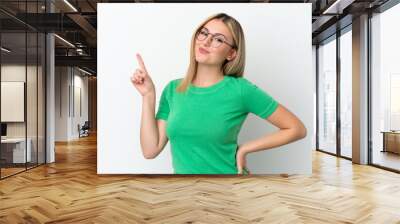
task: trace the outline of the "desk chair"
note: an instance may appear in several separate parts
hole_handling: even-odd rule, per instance
[[[81,128],[79,124],[78,125],[79,138],[82,137],[86,137],[90,134],[88,132],[90,128],[89,121],[85,121],[84,125]]]

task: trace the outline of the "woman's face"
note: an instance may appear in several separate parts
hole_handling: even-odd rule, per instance
[[[226,60],[233,60],[236,55],[236,50],[227,44],[234,45],[233,38],[228,28],[221,20],[217,19],[213,19],[208,22],[201,28],[203,37],[206,35],[203,34],[209,33],[206,38],[207,39],[201,40],[195,39],[195,57],[197,62],[199,63],[211,65],[221,65]],[[213,43],[220,46],[214,47],[212,41],[218,42],[220,43]],[[211,34],[215,34],[213,38]],[[227,43],[222,42],[226,41]]]

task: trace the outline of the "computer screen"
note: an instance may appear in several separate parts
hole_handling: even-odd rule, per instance
[[[7,136],[7,124],[3,123],[1,123],[1,136]]]

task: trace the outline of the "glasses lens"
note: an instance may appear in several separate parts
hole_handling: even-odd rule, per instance
[[[220,46],[221,44],[225,42],[224,38],[220,36],[217,36],[213,38],[212,42],[212,46],[216,48]]]
[[[222,43],[226,42],[224,37],[222,35],[212,36],[211,46],[215,48],[220,47]],[[203,40],[207,39],[207,38],[209,34],[207,30],[203,29],[199,30],[196,36],[196,37],[199,41],[203,41]]]
[[[202,30],[200,30],[197,35],[197,39],[200,40],[205,40],[207,38],[208,34],[206,31]]]

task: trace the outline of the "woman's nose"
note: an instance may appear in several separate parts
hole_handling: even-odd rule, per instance
[[[211,44],[213,37],[210,35],[209,34],[205,40],[205,44],[208,46]]]

